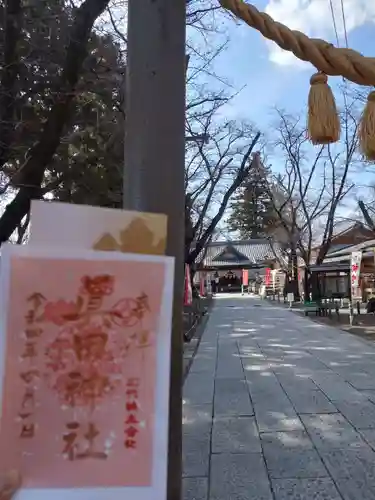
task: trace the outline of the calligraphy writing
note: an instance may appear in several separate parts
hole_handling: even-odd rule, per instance
[[[360,274],[361,268],[362,252],[352,252],[351,257],[351,267],[350,265],[351,273],[351,281],[352,295],[354,292],[354,290],[360,286]]]
[[[49,301],[39,294],[34,294],[29,301],[33,307],[29,308],[26,316],[25,341],[21,355],[23,365],[20,376],[25,386],[19,416],[22,421],[21,437],[34,437],[37,427],[34,421],[36,380],[43,378],[47,384],[58,396],[60,403],[70,412],[61,435],[61,451],[64,458],[71,461],[87,459],[106,459],[111,445],[112,435],[104,439],[100,421],[94,417],[102,402],[122,386],[124,357],[128,355],[130,348],[145,348],[150,346],[151,338],[150,331],[142,326],[143,319],[150,311],[148,295],[142,292],[135,297],[123,297],[116,303],[111,303],[116,286],[115,277],[110,275],[85,276],[80,279],[78,292],[72,301],[60,298],[56,301]],[[139,421],[139,378],[130,378],[125,386],[124,447],[128,449],[136,449],[141,425]],[[44,349],[45,371],[39,372],[34,362],[39,357],[38,342],[42,333],[41,325],[55,325],[57,332]],[[131,330],[124,335],[124,328]]]
[[[25,340],[24,347],[21,357],[22,363],[27,363],[27,368],[21,371],[19,375],[21,379],[24,383],[25,387],[21,402],[21,407],[18,414],[21,424],[20,438],[32,438],[35,434],[36,426],[34,421],[35,399],[35,384],[40,375],[39,371],[35,368],[35,359],[38,353],[37,346],[37,342],[43,332],[41,328],[37,325],[37,311],[45,297],[40,294],[34,294],[28,298],[28,302],[31,303],[31,307],[27,312],[25,316],[26,327],[24,333]]]
[[[75,460],[91,458],[98,459],[107,459],[109,455],[105,452],[96,450],[95,443],[96,438],[99,436],[100,432],[94,423],[88,423],[87,431],[82,434],[85,442],[83,446],[78,441],[80,428],[80,424],[77,422],[66,423],[67,433],[63,435],[63,440],[65,444],[63,451],[62,450],[63,455],[71,461]]]
[[[137,449],[137,444],[136,437],[139,432],[139,422],[137,414],[139,409],[138,403],[139,387],[140,382],[138,378],[130,378],[127,383],[126,387],[126,402],[125,404],[126,412],[124,436],[124,444],[125,448],[130,449]]]

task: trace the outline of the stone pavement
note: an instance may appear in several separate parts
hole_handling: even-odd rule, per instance
[[[375,345],[335,328],[313,322],[282,308],[251,297],[227,296],[217,300],[184,387],[183,430],[184,500],[276,500],[293,499],[366,500],[375,498]]]

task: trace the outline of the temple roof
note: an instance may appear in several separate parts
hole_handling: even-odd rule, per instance
[[[213,242],[208,245],[206,250],[198,257],[197,261],[207,267],[225,267],[236,266],[253,267],[262,266],[266,261],[275,260],[275,255],[268,240],[264,239],[253,239],[255,240],[231,241],[223,241]],[[276,253],[281,254],[279,247],[274,244]]]

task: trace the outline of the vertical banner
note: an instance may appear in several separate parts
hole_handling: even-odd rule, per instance
[[[271,284],[271,270],[270,268],[266,268],[265,273],[265,285],[268,286]]]
[[[352,252],[351,255],[351,289],[352,297],[358,295],[360,272],[362,256],[362,251],[357,251],[359,252]]]
[[[244,269],[242,271],[242,285],[244,286],[248,286],[248,278],[249,280],[248,270]]]
[[[185,277],[184,298],[184,305],[187,306],[192,305],[192,287],[191,282],[190,269],[188,264],[185,264]]]

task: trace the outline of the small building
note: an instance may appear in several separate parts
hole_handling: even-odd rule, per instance
[[[334,253],[345,249],[351,246],[363,243],[373,240],[375,236],[373,231],[369,229],[362,223],[357,221],[349,225],[347,225],[343,230],[340,224],[338,227],[341,228],[332,236],[329,248],[326,257],[327,258]],[[312,248],[311,264],[314,264],[319,252],[319,247]]]
[[[374,244],[374,232],[366,227],[363,223],[358,221],[344,227],[342,227],[333,236],[326,256],[322,264],[314,264],[319,252],[319,248],[313,249],[311,263],[309,267],[312,277],[311,283],[312,287],[311,291],[313,298],[324,297],[350,297],[351,293],[350,280],[350,260],[351,252],[361,248]],[[300,270],[301,282],[300,280],[301,291],[303,291],[304,264],[300,262]]]
[[[356,245],[351,245],[331,253],[327,257],[323,265],[330,266],[341,266],[343,274],[345,267],[348,277],[346,283],[347,288],[346,291],[347,296],[350,296],[350,264],[352,252],[362,251],[362,256],[360,272],[360,285],[362,297],[365,302],[368,298],[375,295],[375,264],[374,262],[375,238]]]
[[[211,281],[215,283],[217,292],[240,291],[242,283],[242,270],[248,270],[249,277],[249,281],[261,281],[264,276],[266,268],[274,268],[277,258],[283,258],[281,251],[278,245],[272,244],[266,239],[251,239],[253,240],[231,241],[223,241],[213,242],[208,245],[198,258],[197,271],[208,273]]]

